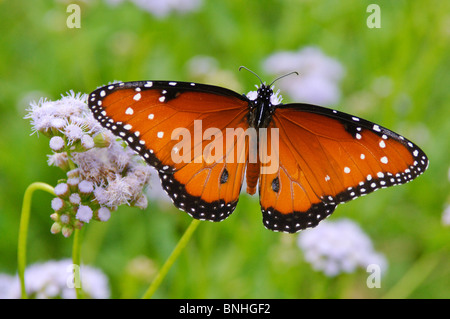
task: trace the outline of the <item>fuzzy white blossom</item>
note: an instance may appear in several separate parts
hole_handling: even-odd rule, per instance
[[[51,149],[56,152],[60,151],[65,147],[65,143],[62,137],[58,136],[55,136],[51,138],[49,144]]]
[[[128,0],[133,3],[138,7],[148,12],[154,16],[158,18],[163,18],[167,16],[172,12],[182,13],[186,13],[197,10],[202,4],[202,0]],[[117,5],[125,0],[106,0],[109,4],[113,5]]]
[[[339,83],[344,74],[344,68],[337,60],[327,56],[318,47],[306,47],[298,51],[284,51],[275,53],[267,58],[264,62],[263,66],[266,72],[279,76],[295,71],[299,73],[298,77],[293,75],[285,78],[278,81],[277,84],[283,92],[286,92],[293,101],[301,103],[308,103],[322,105],[331,105],[338,102],[341,94],[340,92]]]
[[[371,240],[356,223],[348,219],[342,219],[337,221],[324,221],[315,228],[302,231],[298,237],[298,245],[303,251],[305,260],[312,265],[313,269],[323,272],[328,276],[332,277],[342,273],[349,273],[353,272],[359,267],[366,269],[369,265],[374,264],[378,265],[382,271],[386,271],[387,265],[385,257],[374,250]]]
[[[67,179],[59,181],[54,190],[57,198],[51,202],[55,213],[50,216],[54,222],[50,229],[52,233],[60,232],[66,237],[70,236],[75,228],[79,228],[93,219],[104,221],[109,219],[111,211],[124,204],[135,206],[143,209],[147,207],[147,200],[143,196],[143,192],[149,181],[150,169],[146,163],[120,139],[116,138],[111,132],[103,128],[94,118],[86,103],[87,95],[71,92],[57,101],[50,101],[42,99],[37,103],[32,103],[25,118],[30,119],[33,132],[39,132],[50,139],[50,144],[53,154],[49,155],[48,164],[59,167],[67,173]]]
[[[450,204],[447,204],[442,215],[442,224],[445,226],[450,226]]]
[[[73,266],[72,260],[68,259],[57,261],[49,261],[42,263],[38,263],[28,266],[25,271],[25,276],[26,290],[29,297],[39,299],[51,299],[55,298],[70,299],[76,298],[76,293],[73,285],[74,271],[79,269]],[[79,268],[82,290],[88,297],[96,299],[104,299],[110,297],[110,291],[108,279],[103,272],[98,269],[91,266],[83,265]],[[12,276],[4,274],[0,274],[0,299],[17,299],[21,297],[20,285],[18,276]]]

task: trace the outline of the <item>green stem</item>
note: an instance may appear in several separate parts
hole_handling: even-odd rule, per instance
[[[75,229],[74,233],[74,237],[72,251],[72,264],[77,267],[74,270],[74,283],[77,299],[82,299],[83,295],[81,283],[81,230],[79,229]]]
[[[159,272],[156,277],[142,297],[144,299],[150,299],[158,288],[172,266],[182,251],[186,246],[188,242],[198,225],[199,225],[200,221],[196,219],[194,219],[189,226],[174,249],[169,257]]]
[[[425,254],[418,260],[415,263],[405,274],[397,283],[397,284],[388,291],[383,297],[385,299],[404,299],[409,297],[425,280],[431,273],[435,269],[439,262],[439,255],[436,253],[428,253],[430,254]]]
[[[29,221],[31,209],[31,201],[34,191],[38,190],[42,190],[47,192],[53,195],[55,195],[53,187],[45,183],[36,182],[29,185],[26,190],[24,195],[22,207],[20,223],[19,227],[18,246],[18,273],[21,285],[21,295],[23,299],[29,298],[26,293],[25,282],[25,278],[24,276],[26,264],[26,250]]]

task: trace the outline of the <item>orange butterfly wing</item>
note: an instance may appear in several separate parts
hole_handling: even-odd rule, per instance
[[[260,181],[260,201],[263,214],[263,223],[267,228],[278,231],[295,232],[308,227],[313,227],[333,212],[338,204],[367,194],[381,188],[405,183],[413,179],[425,171],[428,165],[428,159],[421,149],[405,138],[385,128],[373,123],[335,110],[304,104],[289,104],[278,107],[272,118],[271,127],[279,130],[279,170],[266,174],[267,169],[262,165]],[[273,137],[269,129],[268,140],[269,145]]]
[[[235,92],[220,87],[184,82],[145,81],[139,82],[117,83],[102,87],[92,92],[89,98],[89,105],[96,119],[104,126],[123,139],[152,166],[158,170],[163,187],[177,207],[198,219],[216,221],[223,220],[231,214],[236,206],[243,180],[248,150],[240,143],[245,137],[242,133],[248,126],[246,118],[248,107],[247,100]],[[228,128],[242,128],[236,134],[235,140],[227,143],[224,131]]]

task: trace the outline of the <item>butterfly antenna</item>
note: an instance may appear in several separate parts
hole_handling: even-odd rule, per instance
[[[274,80],[273,81],[269,86],[270,87],[277,81],[283,78],[293,74],[299,75],[300,74],[296,71],[294,71],[289,73],[288,73],[280,76]]]
[[[240,72],[242,68],[243,69],[244,69],[253,74],[257,77],[262,85],[263,85],[263,82],[259,76],[253,71],[244,66],[240,66],[239,69]]]

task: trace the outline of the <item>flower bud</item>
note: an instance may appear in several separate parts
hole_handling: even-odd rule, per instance
[[[61,224],[58,222],[54,222],[52,225],[50,230],[52,234],[56,234],[60,232],[62,228]]]
[[[60,223],[65,224],[69,224],[71,219],[70,216],[71,215],[65,214],[61,214],[59,217],[59,219]]]
[[[66,238],[70,237],[73,232],[73,228],[74,227],[70,226],[67,225],[62,227],[62,231],[61,231],[64,237],[66,237]]]

